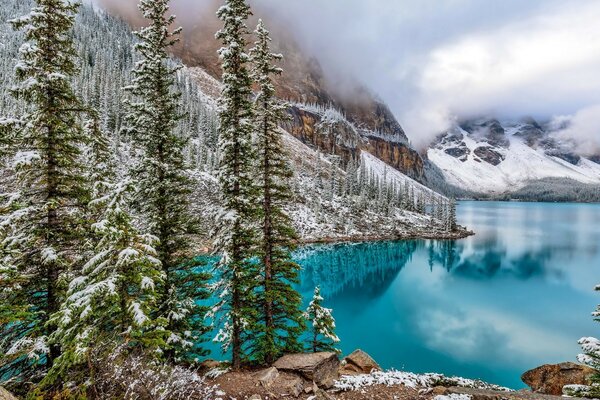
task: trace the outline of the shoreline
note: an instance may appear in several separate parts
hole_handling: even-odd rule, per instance
[[[394,235],[372,235],[352,236],[330,237],[306,239],[302,239],[298,241],[298,245],[329,244],[358,243],[380,242],[387,241],[418,240],[458,240],[467,238],[477,234],[473,231],[472,231],[466,229],[455,232],[424,232],[405,233]]]
[[[457,240],[464,239],[476,235],[475,232],[462,227],[461,230],[454,232],[432,232],[422,231],[411,233],[405,233],[393,235],[371,235],[349,236],[314,238],[301,239],[296,242],[297,246],[338,244],[347,244],[368,243],[392,241],[413,240]],[[213,254],[210,246],[204,245],[198,255],[203,256]]]

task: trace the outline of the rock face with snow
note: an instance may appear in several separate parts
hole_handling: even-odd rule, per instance
[[[280,371],[295,373],[300,375],[310,381],[313,381],[318,387],[331,388],[338,377],[338,373],[340,362],[336,353],[330,352],[320,352],[318,353],[302,353],[286,355],[275,362],[273,366]]]
[[[515,191],[533,182],[548,178],[564,178],[587,184],[600,184],[600,159],[593,156],[585,157],[575,151],[572,143],[561,141],[548,126],[543,126],[530,117],[516,122],[502,122],[496,119],[482,119],[458,124],[440,136],[432,145],[427,153],[428,159],[441,170],[447,182],[462,189],[481,194],[497,194]]]
[[[590,385],[590,378],[597,372],[593,369],[586,366],[569,362],[559,364],[551,365],[544,365],[526,372],[521,377],[522,381],[532,388],[534,392],[559,396],[563,394],[563,387],[567,385]]]

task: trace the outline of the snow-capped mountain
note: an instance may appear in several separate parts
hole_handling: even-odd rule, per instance
[[[530,118],[517,121],[500,121],[496,119],[481,119],[457,124],[438,138],[427,151],[427,157],[442,173],[447,183],[471,192],[495,195],[519,190],[527,185],[544,179],[553,178],[567,179],[581,183],[593,185],[600,184],[600,165],[598,157],[580,155],[571,142],[561,140],[550,124],[543,125]]]

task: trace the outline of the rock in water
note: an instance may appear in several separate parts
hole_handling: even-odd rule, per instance
[[[4,388],[0,386],[0,400],[19,400]]]
[[[338,371],[340,363],[336,353],[332,352],[321,352],[319,353],[305,353],[285,355],[275,362],[273,366],[279,370],[298,374],[314,382],[320,387],[328,388],[332,387],[334,382],[339,376]]]
[[[591,376],[595,374],[595,370],[586,366],[569,362],[544,365],[526,372],[521,377],[522,381],[528,385],[534,392],[559,396],[563,395],[563,387],[566,385],[589,385]]]
[[[381,371],[381,367],[377,363],[370,355],[363,351],[359,349],[357,349],[345,358],[344,357],[344,362],[345,362],[340,371],[341,375],[369,374],[374,371]]]

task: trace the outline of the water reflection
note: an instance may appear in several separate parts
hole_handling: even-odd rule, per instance
[[[303,267],[301,291],[307,299],[315,285],[320,285],[335,313],[343,350],[348,352],[360,347],[371,353],[384,367],[404,368],[417,372],[434,371],[485,379],[517,388],[522,386],[518,377],[525,370],[543,363],[573,360],[578,351],[576,341],[580,336],[596,334],[597,328],[588,315],[598,302],[592,290],[593,283],[600,282],[600,260],[598,242],[600,235],[600,206],[496,203],[462,203],[459,208],[459,219],[479,233],[474,237],[460,241],[413,241],[307,247],[297,254],[297,258]]]

